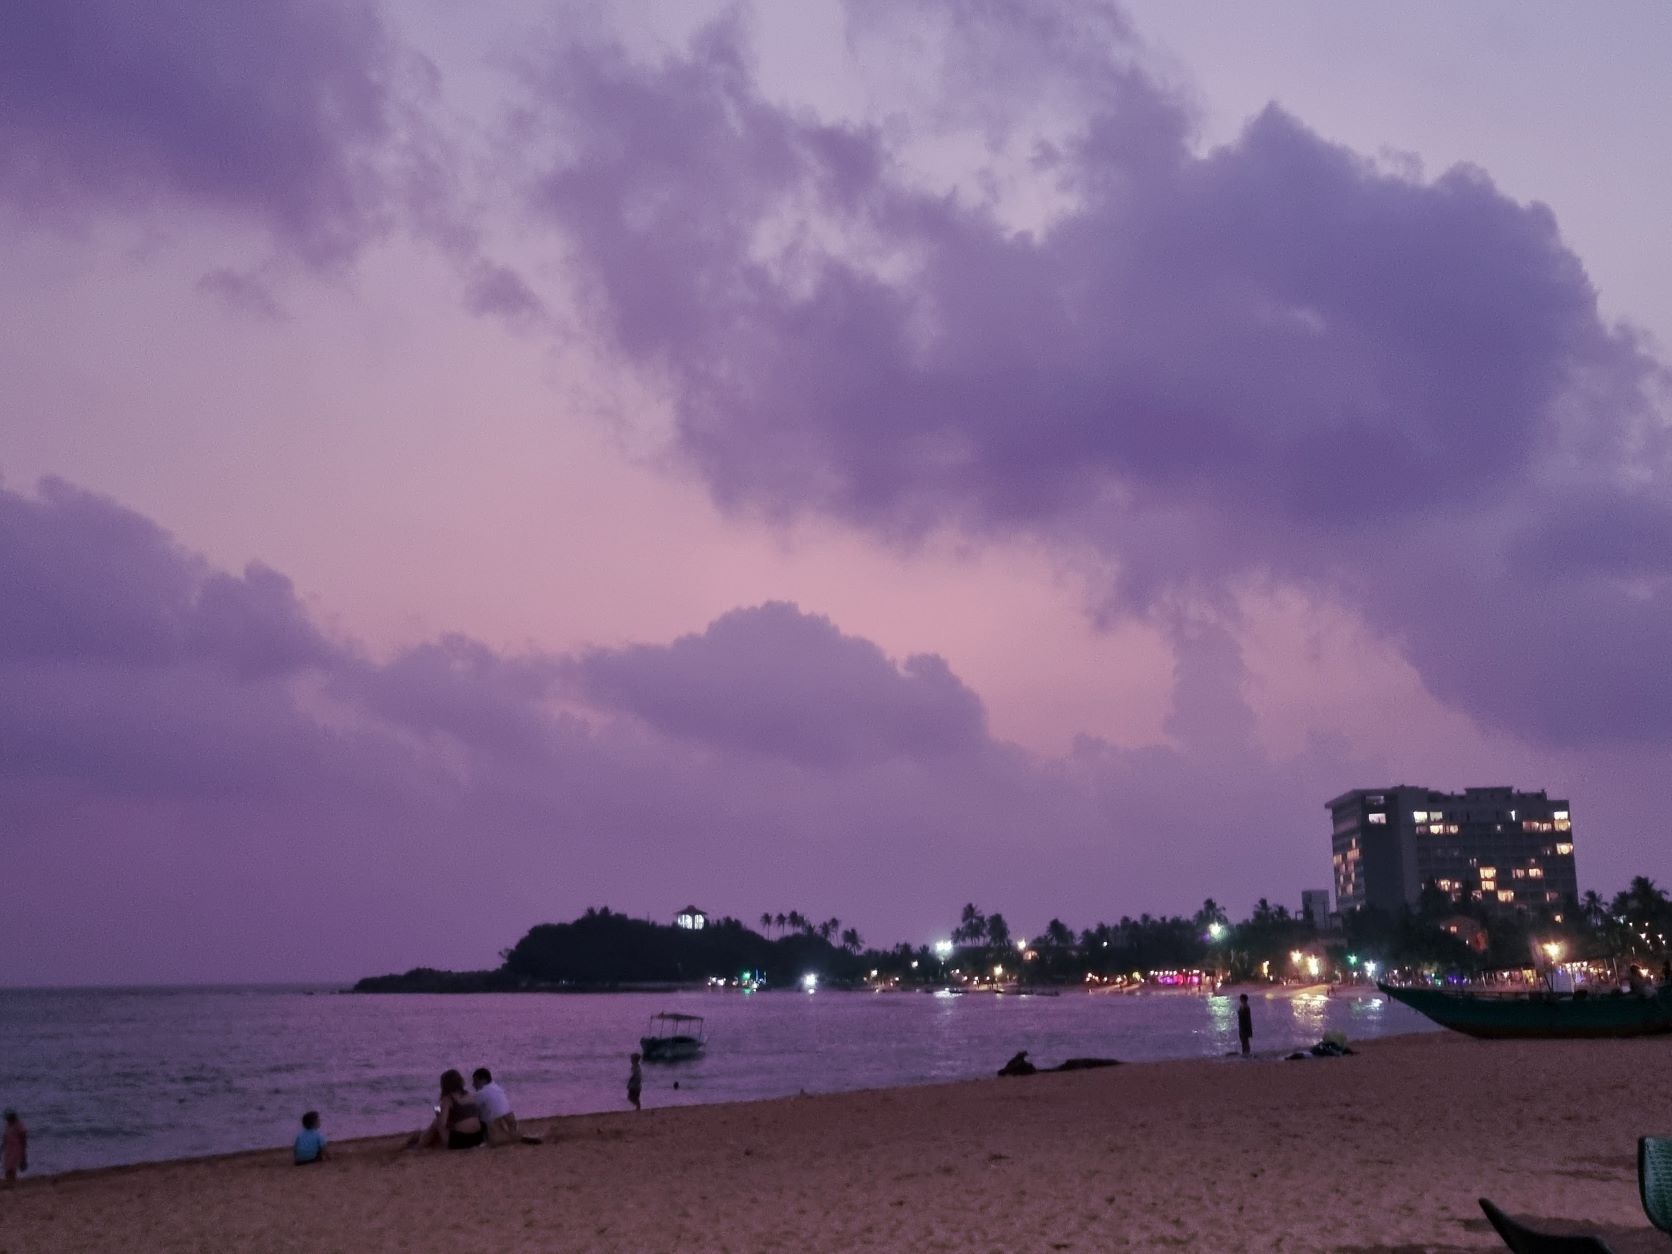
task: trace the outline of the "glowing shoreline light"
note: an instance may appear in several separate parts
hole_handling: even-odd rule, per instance
[[[803,976],[801,981],[805,990],[809,993],[815,992],[818,985],[818,976],[813,973],[808,973]]]

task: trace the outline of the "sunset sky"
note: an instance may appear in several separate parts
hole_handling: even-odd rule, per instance
[[[1671,6],[1530,9],[1516,0],[1398,5],[834,0],[764,4],[20,0],[0,12],[0,984],[332,979],[415,966],[486,967],[530,925],[601,905],[665,920],[688,901],[750,921],[766,910],[839,917],[874,943],[934,940],[972,899],[1022,933],[1221,901],[1234,915],[1329,884],[1328,798],[1360,785],[1518,785],[1571,798],[1580,886],[1611,893],[1635,873],[1672,881],[1672,517]]]

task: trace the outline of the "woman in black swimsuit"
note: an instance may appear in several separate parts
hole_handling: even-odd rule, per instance
[[[476,1100],[468,1090],[460,1072],[450,1068],[440,1078],[440,1098],[432,1124],[416,1139],[418,1148],[468,1149],[484,1144],[486,1133]]]

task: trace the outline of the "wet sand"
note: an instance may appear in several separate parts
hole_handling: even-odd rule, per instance
[[[1635,1137],[1672,1131],[1672,1041],[1483,1043],[1445,1034],[1371,1042],[1349,1059],[1152,1062],[1104,1070],[728,1105],[523,1121],[550,1138],[542,1147],[401,1155],[392,1139],[340,1143],[326,1166],[294,1169],[284,1150],[50,1177],[0,1190],[0,1251],[441,1250],[1092,1250],[1123,1249],[1440,1251],[1501,1249],[1475,1204],[1484,1194],[1515,1215],[1603,1234],[1619,1254],[1672,1248],[1644,1219],[1635,1194]]]

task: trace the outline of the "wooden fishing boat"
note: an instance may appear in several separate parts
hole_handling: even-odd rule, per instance
[[[1585,989],[1577,993],[1559,993],[1542,990],[1506,992],[1460,991],[1379,983],[1378,987],[1391,998],[1413,1008],[1443,1026],[1474,1037],[1496,1039],[1539,1038],[1619,1038],[1672,1033],[1672,995],[1640,995],[1612,992],[1598,994]]]
[[[703,1017],[695,1015],[666,1012],[651,1016],[648,1034],[640,1038],[643,1061],[650,1062],[680,1061],[697,1058],[703,1053],[706,1043]]]

